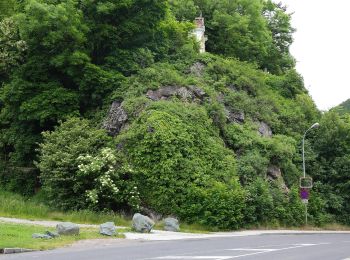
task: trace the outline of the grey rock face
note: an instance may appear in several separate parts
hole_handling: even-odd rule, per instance
[[[165,218],[164,221],[164,230],[169,231],[178,232],[180,230],[179,225],[179,221],[177,219],[173,218]]]
[[[182,87],[177,90],[176,95],[180,97],[183,100],[191,100],[193,99],[193,95],[191,91],[190,92],[187,88],[183,87]]]
[[[148,90],[146,94],[146,96],[150,99],[154,101],[165,100],[167,100],[172,97],[176,96],[182,99],[183,100],[189,101],[193,101],[196,99],[202,100],[208,95],[203,90],[195,86],[184,87],[170,86],[166,86],[155,90]]]
[[[135,213],[132,220],[132,225],[133,229],[137,232],[144,233],[149,233],[152,229],[155,223],[147,216],[145,216],[139,213]]]
[[[223,93],[222,92],[218,92],[220,93],[217,95],[217,101],[221,103],[224,103],[225,99],[225,97]]]
[[[99,230],[100,234],[109,236],[113,236],[117,233],[116,231],[116,227],[114,223],[112,222],[107,222],[102,224],[101,223]]]
[[[167,87],[163,87],[157,90],[149,90],[146,94],[147,97],[154,101],[157,101],[163,99],[167,99],[171,97],[172,96],[176,95],[177,89],[179,89],[175,86],[165,86]]]
[[[56,225],[57,234],[58,233],[60,235],[78,235],[80,230],[78,225],[70,222],[63,222]]]
[[[107,130],[110,135],[113,136],[117,135],[125,124],[128,118],[127,114],[123,108],[121,103],[117,101],[114,101],[111,106],[108,115],[103,124],[103,128]]]
[[[280,168],[274,165],[270,165],[267,170],[267,179],[270,181],[277,183],[277,184],[284,193],[289,193],[290,190],[289,189],[285,183],[284,179],[283,178],[282,173]]]
[[[268,177],[271,177],[273,179],[277,179],[282,176],[281,173],[280,167],[279,169],[277,166],[271,165],[273,166],[269,166],[267,171]]]
[[[241,124],[244,123],[245,117],[245,115],[243,111],[237,111],[239,112],[232,111],[227,108],[225,108],[225,112],[227,121],[230,123],[237,123]]]
[[[32,238],[39,239],[50,239],[54,238],[46,234],[34,233],[33,235],[32,233]]]
[[[188,87],[190,88],[189,89],[192,91],[193,95],[201,100],[202,100],[206,97],[208,97],[208,95],[205,91],[198,87],[193,85],[192,85]]]
[[[261,136],[266,137],[272,137],[272,131],[270,127],[264,122],[259,122],[259,126],[258,131]]]
[[[195,62],[190,68],[190,73],[198,77],[201,77],[203,74],[205,67],[205,65],[203,63],[199,62]]]

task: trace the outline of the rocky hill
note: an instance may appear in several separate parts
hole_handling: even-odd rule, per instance
[[[318,132],[310,132],[306,142],[307,173],[314,177],[315,184],[309,204],[310,221],[316,225],[334,221],[349,223],[348,175],[350,126],[346,120],[332,113],[321,115],[305,89],[302,77],[294,69],[295,62],[289,51],[294,30],[290,24],[291,16],[283,5],[267,0],[208,1],[186,0],[123,0],[119,1],[34,0],[22,2],[10,1],[0,19],[0,164],[0,186],[6,189],[20,192],[29,196],[38,191],[52,207],[68,210],[88,209],[98,211],[111,211],[129,214],[136,212],[150,214],[154,217],[172,215],[190,223],[198,223],[221,229],[233,229],[264,224],[295,226],[304,223],[304,206],[299,198],[298,183],[301,172],[301,140],[305,130],[319,120],[321,127]]]

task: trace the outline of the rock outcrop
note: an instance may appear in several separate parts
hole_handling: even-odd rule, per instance
[[[146,96],[150,99],[154,101],[165,100],[167,100],[173,97],[177,97],[184,101],[195,101],[196,99],[202,102],[204,98],[208,96],[205,91],[196,86],[181,87],[175,86],[165,86],[155,90],[148,90],[146,94]]]
[[[289,193],[290,190],[289,189],[286,185],[282,175],[281,169],[278,167],[274,165],[270,165],[267,170],[267,179],[270,181],[277,182],[278,186],[281,188],[284,193]]]
[[[203,63],[199,62],[195,62],[190,68],[190,73],[194,75],[194,76],[201,77],[202,77],[204,72],[205,66]]]
[[[110,136],[116,136],[120,131],[123,127],[128,119],[128,116],[126,112],[123,108],[122,103],[118,102],[119,101],[114,101],[112,104],[108,113],[108,115],[103,124],[103,128],[106,129]]]
[[[258,122],[258,132],[261,136],[266,137],[272,137],[272,131],[269,125],[264,122]]]
[[[229,108],[225,107],[225,112],[226,118],[229,123],[236,123],[243,124],[245,119],[245,115],[243,111],[231,111]]]

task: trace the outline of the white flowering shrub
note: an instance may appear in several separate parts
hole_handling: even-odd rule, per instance
[[[109,208],[109,206],[126,203],[134,209],[138,209],[140,204],[140,199],[137,187],[133,183],[132,181],[126,179],[127,172],[124,167],[120,169],[117,168],[117,157],[114,150],[110,148],[103,148],[97,156],[85,155],[78,156],[79,167],[78,175],[89,178],[94,177],[93,185],[92,189],[86,190],[86,199],[90,207],[95,208]],[[131,171],[130,166],[128,171]]]
[[[108,137],[104,130],[98,129],[90,125],[89,121],[76,118],[71,118],[59,126],[52,132],[47,132],[43,133],[44,142],[39,145],[39,159],[36,164],[40,170],[40,177],[48,202],[55,207],[66,209],[84,209],[88,208],[96,210],[129,210],[130,208],[137,210],[140,204],[140,198],[137,186],[131,177],[132,169],[118,153],[114,149],[108,148],[114,146],[111,137]]]

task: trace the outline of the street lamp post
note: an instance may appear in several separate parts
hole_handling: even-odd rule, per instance
[[[304,147],[306,135],[310,130],[314,128],[318,128],[319,127],[319,123],[314,123],[310,128],[306,130],[303,136],[302,143],[302,151],[303,167],[303,175],[304,179],[306,178],[305,161],[305,151]],[[307,207],[307,203],[305,203],[305,222],[307,226],[308,216]]]

